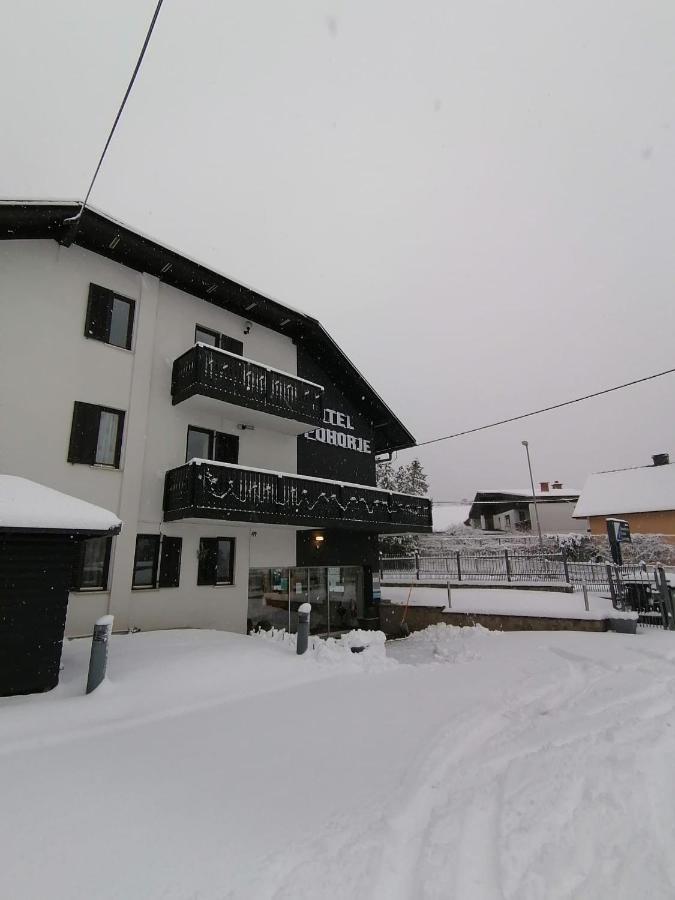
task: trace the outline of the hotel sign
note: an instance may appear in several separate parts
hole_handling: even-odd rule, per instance
[[[354,429],[351,416],[335,410],[324,409],[324,425],[333,427],[324,427],[305,433],[304,437],[309,440],[316,441],[329,445],[335,446],[361,453],[372,454],[371,441],[353,434]]]

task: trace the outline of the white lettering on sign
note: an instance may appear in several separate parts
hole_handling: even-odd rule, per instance
[[[324,409],[324,424],[333,425],[348,430],[354,430],[351,420],[351,417],[338,411],[329,409]]]
[[[355,430],[350,416],[335,410],[324,409],[324,423],[344,429],[346,431],[337,431],[332,428],[321,428],[305,433],[304,437],[309,440],[313,440],[330,445],[340,447],[362,453],[371,453],[371,441],[345,432]]]

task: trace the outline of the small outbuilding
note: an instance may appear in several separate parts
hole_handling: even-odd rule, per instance
[[[0,474],[0,697],[51,690],[58,682],[68,598],[74,564],[80,545],[84,540],[120,533],[121,521],[109,511],[21,477]]]

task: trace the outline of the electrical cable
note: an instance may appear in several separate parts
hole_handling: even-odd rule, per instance
[[[125,93],[117,113],[85,196],[78,213],[74,216],[64,220],[64,224],[69,224],[73,226],[73,231],[69,237],[72,241],[85,207],[90,195],[116,128],[119,121],[141,65],[145,54],[161,8],[163,0],[158,0],[154,13],[146,34],[145,39]]]
[[[517,503],[522,502],[533,503],[533,498],[531,494],[518,496],[508,495],[505,499],[499,500],[481,500],[477,501],[473,500],[466,501],[438,500],[432,499],[432,506],[471,506],[475,501],[480,505],[504,505],[508,503]],[[541,497],[537,494],[537,504],[562,503],[576,504],[579,498],[568,495],[561,497]],[[491,493],[482,491],[479,493]],[[501,493],[497,491],[493,493]]]
[[[420,447],[478,432],[537,415],[617,391],[670,374],[675,373],[675,367],[651,375],[609,388],[591,393],[583,396],[522,414],[514,416],[491,423],[444,436],[416,443],[414,447]]]

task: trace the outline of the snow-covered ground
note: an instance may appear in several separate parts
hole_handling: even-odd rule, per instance
[[[222,898],[374,898],[378,900],[429,898],[552,900],[559,898],[669,898],[675,896],[675,863],[671,837],[675,829],[675,635],[655,629],[638,635],[563,633],[499,633],[437,626],[387,646],[377,642],[358,655],[333,642],[297,659],[291,642],[198,631],[119,636],[111,639],[110,680],[89,697],[83,697],[89,642],[76,640],[65,645],[62,685],[49,695],[0,700],[0,880],[3,898],[215,900]]]
[[[451,588],[451,608],[453,612],[520,615],[553,618],[568,618],[596,620],[610,618],[637,618],[637,614],[620,612],[612,608],[611,598],[595,593],[588,593],[589,611],[585,610],[584,598],[581,592],[568,593],[552,591],[505,589],[469,589]],[[381,588],[383,599],[402,605],[438,607],[446,607],[448,600],[446,587],[415,586],[411,589],[407,587],[385,587]]]

